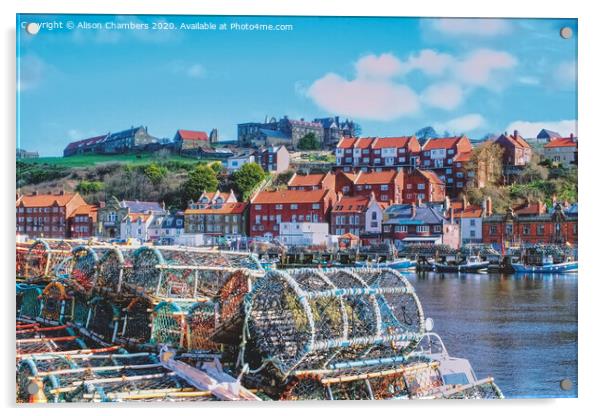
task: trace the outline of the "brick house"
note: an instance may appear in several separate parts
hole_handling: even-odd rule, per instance
[[[405,204],[424,202],[440,202],[444,201],[446,196],[445,188],[445,184],[433,171],[416,169],[405,175],[404,179],[402,201]]]
[[[400,205],[391,205],[385,211],[383,223],[383,239],[385,242],[392,243],[397,247],[401,247],[405,244],[413,244],[417,243],[428,244],[445,244],[456,249],[460,247],[460,227],[452,220],[445,218],[440,206],[429,204],[402,204]]]
[[[366,244],[370,241],[381,239],[383,215],[386,205],[377,201],[373,192],[368,196],[344,196],[338,193],[338,199],[333,208],[331,213],[330,224],[331,235],[342,235],[350,233],[361,238]]]
[[[355,179],[353,186],[353,196],[364,196],[369,197],[373,192],[377,201],[388,205],[402,202],[402,195],[404,180],[404,176],[403,171],[389,170],[384,171],[364,172],[359,172]]]
[[[418,166],[420,153],[420,144],[414,135],[406,137],[390,137],[342,138],[337,145],[335,150],[336,166],[344,171],[361,170],[365,171],[376,170],[410,168]]]
[[[491,198],[484,198],[482,205],[469,204],[465,196],[461,200],[450,202],[448,217],[453,217],[455,223],[460,226],[461,240],[463,244],[470,243],[481,243],[483,240],[482,228],[483,230],[483,219],[488,216],[492,215],[492,203]]]
[[[329,223],[330,210],[336,201],[335,192],[329,189],[309,190],[311,191],[287,190],[263,191],[258,193],[251,199],[249,209],[249,236],[254,237],[275,237],[279,235],[279,224],[285,222],[300,222]]]
[[[293,175],[287,184],[287,188],[291,190],[305,190],[303,191],[322,189],[335,189],[336,178],[334,174],[330,171],[326,173],[303,174],[295,173]]]
[[[210,147],[212,143],[210,137],[207,133],[203,131],[198,131],[178,129],[176,133],[173,140],[175,149],[179,152],[182,153],[190,152],[198,150],[198,148],[203,147]]]
[[[70,235],[71,238],[89,238],[95,236],[97,219],[97,213],[98,207],[93,205],[89,205],[80,205],[71,215],[68,220]]]
[[[576,207],[566,207],[559,203],[555,204],[551,210],[547,210],[545,204],[539,201],[532,203],[528,203],[513,209],[509,208],[505,214],[498,214],[489,216],[483,219],[483,243],[490,244],[497,248],[521,244],[560,244],[569,243],[576,246],[578,239],[578,219]]]
[[[247,203],[239,202],[233,192],[228,193],[224,193],[219,192],[204,192],[196,202],[190,202],[187,209],[184,212],[184,224],[185,232],[191,234],[203,234],[216,237],[227,236],[237,237],[246,235],[247,227],[246,217]]]
[[[23,234],[33,238],[43,237],[48,238],[72,238],[72,232],[85,237],[93,235],[94,228],[83,231],[83,227],[94,226],[94,209],[86,203],[79,193],[66,193],[62,191],[57,194],[49,193],[43,194],[36,192],[29,195],[20,195],[16,201],[16,234]],[[77,222],[78,228],[76,232],[72,227]]]
[[[555,138],[551,140],[543,146],[543,154],[545,158],[557,163],[564,167],[569,167],[574,166],[577,162],[578,142],[576,137],[571,134],[569,138]]]
[[[271,146],[261,149],[257,153],[257,160],[265,172],[271,172],[280,173],[289,169],[290,163],[290,155],[285,146],[282,145],[278,146]]]
[[[420,159],[420,168],[426,170],[432,170],[446,184],[446,193],[451,196],[455,196],[463,192],[469,179],[469,173],[466,168],[471,156],[473,147],[469,139],[465,136],[453,137],[433,139],[428,139],[422,148]]]
[[[532,148],[519,134],[516,129],[511,136],[505,133],[500,136],[493,142],[502,147],[504,151],[503,156],[503,165],[506,170],[524,166],[529,163],[532,157]]]

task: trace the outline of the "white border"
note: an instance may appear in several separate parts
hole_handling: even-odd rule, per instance
[[[325,15],[514,17],[579,17],[579,72],[580,200],[579,347],[579,399],[551,400],[509,400],[503,403],[464,402],[360,403],[275,403],[251,406],[231,403],[217,405],[136,407],[134,411],[164,415],[168,412],[229,414],[246,415],[251,413],[305,415],[320,409],[343,414],[364,415],[370,411],[386,414],[409,412],[439,412],[447,414],[477,414],[505,415],[509,413],[544,412],[549,415],[590,413],[597,406],[595,401],[602,384],[600,377],[600,313],[598,307],[602,277],[596,271],[599,263],[600,203],[599,171],[602,139],[602,126],[600,114],[600,81],[602,70],[600,63],[601,17],[594,7],[597,2],[504,0],[496,2],[463,0],[417,1],[396,2],[381,0],[358,1],[346,0],[131,0],[107,0],[94,2],[66,0],[3,0],[2,5],[2,78],[4,98],[1,102],[2,109],[4,176],[0,183],[5,201],[1,206],[5,236],[2,240],[2,273],[0,278],[4,284],[5,306],[0,332],[3,336],[0,376],[4,406],[11,406],[14,399],[14,363],[13,312],[14,238],[14,209],[12,203],[14,197],[15,95],[15,13],[55,13],[174,14]],[[109,406],[79,407],[59,407],[28,409],[14,407],[8,411],[21,414],[35,412],[70,414],[81,416],[83,412],[101,414],[108,410],[120,414],[130,414],[134,408]]]

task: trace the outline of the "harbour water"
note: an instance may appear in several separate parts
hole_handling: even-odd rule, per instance
[[[415,287],[427,316],[434,319],[434,331],[442,337],[450,355],[469,359],[478,377],[492,376],[507,398],[577,397],[577,274],[555,275],[529,275],[443,274],[427,272],[405,274]],[[572,381],[572,388],[566,392],[560,388],[560,381],[567,378]]]

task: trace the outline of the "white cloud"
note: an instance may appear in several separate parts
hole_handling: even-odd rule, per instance
[[[358,60],[355,65],[357,76],[358,78],[377,79],[387,79],[399,74],[402,67],[401,61],[393,55],[389,53],[384,53],[379,56],[373,55],[367,55]]]
[[[577,136],[577,120],[560,120],[558,121],[538,121],[534,122],[526,121],[515,121],[511,123],[506,127],[505,131],[510,132],[517,130],[523,137],[530,138],[534,138],[542,129],[546,129],[557,132],[564,137],[568,137],[571,133]]]
[[[447,131],[453,134],[458,134],[467,133],[482,127],[486,124],[486,121],[482,115],[476,113],[472,113],[456,118],[447,121],[442,123],[435,123],[434,126],[435,130],[443,132],[443,131]]]
[[[413,90],[406,86],[387,79],[364,79],[358,78],[351,80],[347,80],[336,74],[330,73],[314,82],[308,89],[307,94],[315,101],[317,105],[332,113],[338,113],[342,115],[351,117],[383,121],[391,120],[416,113],[420,107],[419,99]]]
[[[18,76],[17,89],[19,91],[31,90],[37,87],[43,79],[48,69],[48,65],[41,59],[35,55],[27,55],[17,59]]]
[[[430,86],[421,94],[421,98],[424,103],[432,107],[440,108],[446,110],[452,110],[458,107],[462,103],[464,94],[462,89],[458,84],[452,83],[438,83]]]
[[[426,74],[432,76],[442,75],[455,61],[454,57],[448,54],[442,53],[429,49],[425,49],[416,54],[411,55],[401,66],[402,72],[407,73],[416,70],[420,70]]]
[[[205,69],[202,65],[197,63],[198,64],[193,64],[189,66],[186,72],[187,75],[192,78],[201,78],[205,76]]]
[[[433,29],[446,35],[463,36],[467,35],[472,36],[492,37],[508,33],[511,28],[508,20],[499,19],[459,18],[442,18],[438,19],[433,19],[431,26]]]
[[[511,69],[517,65],[517,60],[510,53],[486,49],[480,49],[475,51],[454,66],[455,75],[457,79],[466,84],[470,85],[487,86],[495,88],[499,84],[491,82],[498,71]]]

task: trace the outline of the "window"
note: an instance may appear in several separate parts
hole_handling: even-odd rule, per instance
[[[383,195],[381,195],[381,201],[387,201],[389,200],[389,196],[385,194]]]
[[[413,186],[410,182],[409,185],[408,183],[406,187],[409,191],[410,190],[414,187]]]
[[[255,224],[261,224],[261,215],[260,217],[259,215],[255,217]]]
[[[314,203],[316,204],[312,204],[312,209],[320,209],[320,204],[318,203]]]
[[[416,229],[417,232],[420,233],[425,233],[429,231],[429,226],[417,226]]]
[[[291,204],[290,207],[291,210],[295,210],[298,209],[298,205],[296,204]]]
[[[529,235],[530,233],[530,227],[531,229],[530,225],[523,225],[523,235]]]
[[[420,193],[417,195],[418,199],[423,200],[425,199],[425,195],[424,193]]]
[[[464,186],[463,182],[458,182],[457,185],[458,188],[462,188]]]
[[[497,227],[496,225],[492,225],[489,227],[489,231],[490,235],[494,235],[497,234]]]
[[[371,214],[371,219],[373,220],[377,220],[377,212],[375,211],[374,210]]]
[[[387,191],[389,189],[388,185],[384,184],[386,185],[381,185],[380,189],[383,191]]]
[[[256,205],[255,208],[256,211],[260,211],[262,207],[261,205]]]
[[[476,236],[476,231],[474,230],[470,230],[470,236],[471,238],[475,238]]]
[[[424,190],[425,188],[425,184],[421,183],[420,182],[417,186],[417,189],[420,190]]]
[[[538,224],[536,228],[536,232],[538,236],[544,235],[545,227],[543,224]]]
[[[473,227],[476,225],[476,220],[474,219],[470,219],[470,226],[474,226]]]
[[[275,209],[278,210],[282,210],[282,206],[283,208],[282,204],[276,204]]]
[[[435,227],[434,225],[434,232],[441,232],[441,227],[440,225],[436,225]]]
[[[513,234],[513,225],[511,224],[506,224],[505,231],[506,235],[510,236],[511,235]]]
[[[395,226],[395,232],[407,232],[407,226],[403,225],[397,225],[399,226]]]

